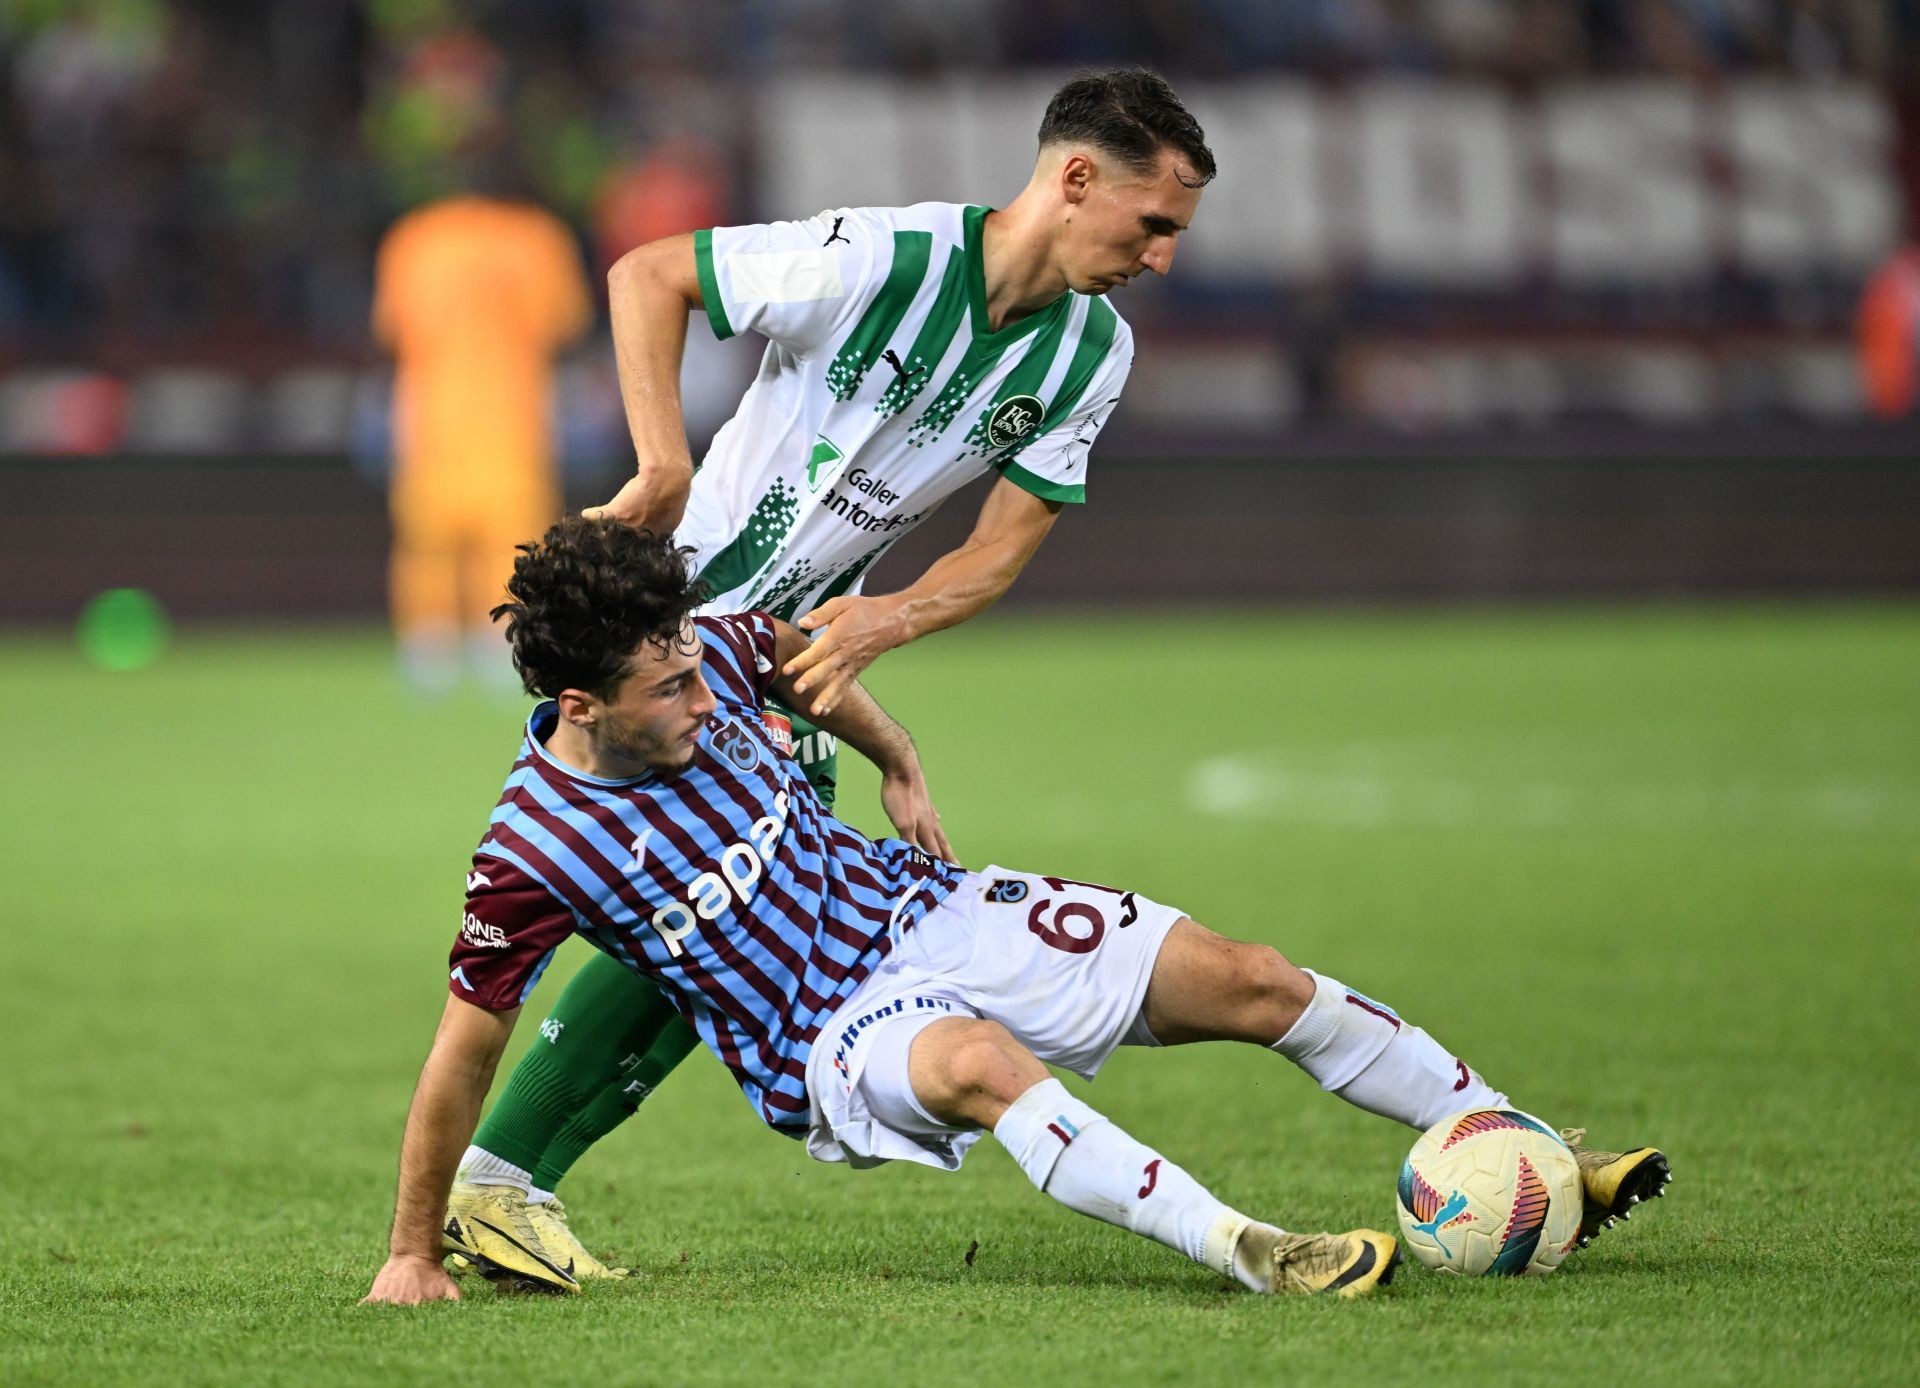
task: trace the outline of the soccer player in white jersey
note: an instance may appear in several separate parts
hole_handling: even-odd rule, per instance
[[[833,805],[834,741],[804,717],[834,707],[853,678],[884,651],[977,615],[1009,587],[1066,506],[1085,497],[1089,450],[1120,396],[1132,360],[1132,334],[1105,296],[1141,273],[1167,273],[1215,164],[1200,127],[1161,78],[1136,68],[1079,77],[1058,91],[1043,117],[1033,177],[1006,209],[932,202],[904,208],[838,208],[801,221],[716,229],[647,244],[624,257],[609,276],[613,332],[639,470],[610,503],[587,513],[667,533],[691,548],[715,611],[765,610],[815,636],[788,671],[806,710],[769,709],[828,808]],[[577,1242],[552,1191],[582,1151],[626,1118],[695,1043],[654,989],[597,955],[569,983],[477,1134],[450,1210],[481,1231],[522,1214],[583,1276],[612,1274]],[[687,448],[677,391],[688,316],[702,309],[719,338],[757,331],[769,343],[757,379],[697,470]],[[864,594],[861,582],[876,558],[960,487],[991,469],[997,476],[968,539],[900,592]],[[516,1255],[506,1246],[488,1249],[496,1266]]]
[[[760,718],[768,696],[794,697],[788,666],[807,638],[767,613],[691,617],[699,595],[683,553],[665,539],[612,522],[570,518],[521,551],[505,612],[516,666],[540,703],[474,856],[443,1016],[407,1119],[389,1256],[367,1299],[403,1303],[458,1297],[443,1267],[443,1212],[457,1161],[524,996],[560,942],[575,932],[664,993],[731,1073],[758,1117],[821,1159],[863,1165],[902,1159],[949,1170],[989,1131],[1041,1191],[1072,1209],[1149,1237],[1257,1293],[1364,1295],[1389,1281],[1399,1254],[1394,1238],[1372,1230],[1306,1235],[1242,1213],[1062,1086],[1049,1063],[1092,1078],[1116,1048],[1230,1040],[1270,1048],[1350,1104],[1421,1130],[1465,1109],[1503,1126],[1540,1126],[1430,1034],[1344,983],[1297,967],[1272,948],[1230,940],[1135,892],[991,866],[971,873],[949,859],[911,738],[853,683],[826,719],[882,769],[885,805],[902,838],[870,839],[833,818]],[[1656,1149],[1597,1153],[1567,1130],[1584,1182],[1581,1239],[1666,1185],[1669,1164]],[[566,1268],[547,1267],[546,1286],[578,1290]]]

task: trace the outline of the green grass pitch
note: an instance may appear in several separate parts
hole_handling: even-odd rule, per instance
[[[823,1167],[760,1127],[712,1059],[697,1053],[630,1125],[585,1159],[564,1191],[583,1236],[639,1274],[566,1301],[508,1296],[471,1282],[466,1301],[405,1312],[356,1306],[381,1260],[402,1116],[441,1001],[465,865],[519,737],[520,707],[470,694],[436,705],[402,696],[375,632],[187,633],[160,664],[136,674],[97,673],[50,636],[0,641],[0,706],[6,710],[4,1126],[0,1126],[0,1383],[944,1383],[1913,1382],[1920,1374],[1920,1201],[1910,1180],[1920,1088],[1920,607],[1892,604],[1566,611],[994,617],[887,658],[872,684],[919,736],[935,792],[963,858],[1125,884],[1366,989],[1430,1028],[1527,1107],[1607,1141],[1658,1141],[1674,1158],[1673,1194],[1545,1280],[1464,1284],[1411,1267],[1375,1302],[1301,1303],[1238,1295],[1163,1249],[1054,1207],[988,1142],[960,1174]],[[1347,1108],[1272,1054],[1218,1047],[1119,1055],[1089,1097],[1239,1207],[1298,1228],[1392,1226],[1392,1180],[1412,1134]],[[852,769],[848,817],[877,826],[872,777]],[[558,965],[528,1008],[517,1049],[565,970]]]

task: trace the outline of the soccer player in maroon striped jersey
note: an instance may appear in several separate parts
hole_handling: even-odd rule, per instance
[[[731,1072],[758,1118],[823,1159],[863,1165],[902,1159],[951,1170],[990,1131],[1040,1190],[1071,1208],[1154,1239],[1256,1292],[1356,1296],[1388,1283],[1400,1256],[1395,1239],[1373,1230],[1304,1235],[1246,1216],[1062,1087],[1049,1063],[1092,1078],[1116,1048],[1232,1039],[1274,1049],[1350,1103],[1421,1129],[1463,1109],[1505,1109],[1508,1099],[1421,1029],[1333,978],[1298,968],[1271,948],[1228,940],[1138,893],[990,866],[973,873],[950,861],[910,736],[854,684],[842,692],[829,729],[881,766],[885,809],[905,838],[873,840],[832,818],[759,719],[766,700],[789,693],[783,669],[806,637],[764,613],[692,619],[700,588],[673,542],[611,522],[571,518],[522,550],[505,608],[516,664],[540,703],[477,854],[443,1017],[408,1115],[389,1256],[367,1300],[408,1303],[459,1296],[441,1264],[444,1237],[469,1248],[468,1231],[442,1227],[449,1185],[526,990],[564,935],[575,932],[658,986]],[[1594,1223],[1664,1186],[1666,1158],[1648,1147],[1621,1154],[1578,1151]],[[557,1291],[578,1290],[569,1270],[549,1265],[524,1275]]]

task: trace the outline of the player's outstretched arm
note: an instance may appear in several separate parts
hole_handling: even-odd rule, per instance
[[[608,280],[610,317],[623,403],[637,459],[637,472],[608,504],[583,512],[590,519],[610,518],[665,534],[677,528],[687,501],[692,475],[692,460],[686,439],[680,393],[680,377],[689,313],[703,306],[691,234],[650,242],[627,253],[610,270]]]
[[[471,1138],[496,1067],[519,1011],[491,1012],[450,996],[416,1089],[405,1128],[389,1257],[363,1302],[409,1304],[460,1297],[444,1268],[441,1233],[450,1188],[460,1156]]]
[[[906,729],[891,717],[862,686],[849,679],[832,711],[813,717],[816,725],[866,757],[882,772],[881,802],[900,837],[930,853],[950,861],[954,856],[933,804],[915,744]],[[807,636],[788,623],[775,619],[775,665],[785,666],[808,645]],[[770,687],[775,696],[791,707],[797,707],[792,677],[777,674]]]
[[[827,630],[782,669],[794,678],[795,708],[804,708],[815,722],[843,698],[845,689],[877,656],[929,633],[962,623],[988,607],[1005,592],[1045,539],[1061,509],[1061,503],[1039,498],[1003,478],[992,488],[967,542],[940,558],[912,586],[892,594],[836,597],[801,618],[798,625],[806,631]]]

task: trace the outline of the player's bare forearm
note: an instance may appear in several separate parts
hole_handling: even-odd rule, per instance
[[[680,394],[680,377],[689,313],[702,306],[691,234],[649,243],[625,254],[609,271],[609,308],[622,398],[637,461],[637,473],[608,505],[587,511],[666,534],[677,527],[685,508],[692,475],[692,461],[686,441]]]
[[[930,853],[950,860],[954,856],[934,807],[915,744],[904,726],[890,716],[859,683],[849,680],[833,708],[813,719],[817,726],[870,760],[882,773],[881,798],[883,807],[900,835]],[[808,645],[807,637],[795,627],[775,619],[776,665],[784,665]],[[769,685],[774,695],[793,708],[797,706],[790,676],[779,675]]]
[[[426,1257],[439,1262],[447,1199],[458,1161],[472,1135],[498,1062],[517,1017],[517,1011],[491,1012],[450,996],[414,1094],[403,1139],[395,1214],[389,1248],[393,1257]]]
[[[981,613],[1006,592],[1040,547],[1061,511],[1062,504],[1037,497],[1003,478],[990,492],[973,530],[964,544],[936,560],[916,582],[893,596],[905,634],[901,643],[962,623]]]
[[[870,760],[884,774],[918,768],[917,750],[909,733],[857,682],[849,681],[836,707],[811,719],[816,725]],[[794,626],[775,618],[775,665],[783,667],[810,645],[807,637]],[[799,697],[794,690],[794,677],[780,673],[769,686],[774,696],[791,707],[800,707]]]
[[[966,543],[940,558],[911,586],[894,594],[835,597],[800,619],[799,626],[808,631],[824,631],[810,647],[782,666],[784,673],[795,677],[794,690],[803,700],[794,704],[816,720],[839,701],[846,686],[880,655],[928,633],[956,625],[983,611],[1004,593],[1037,550],[1060,512],[1060,503],[1043,500],[1003,479],[994,486]]]

